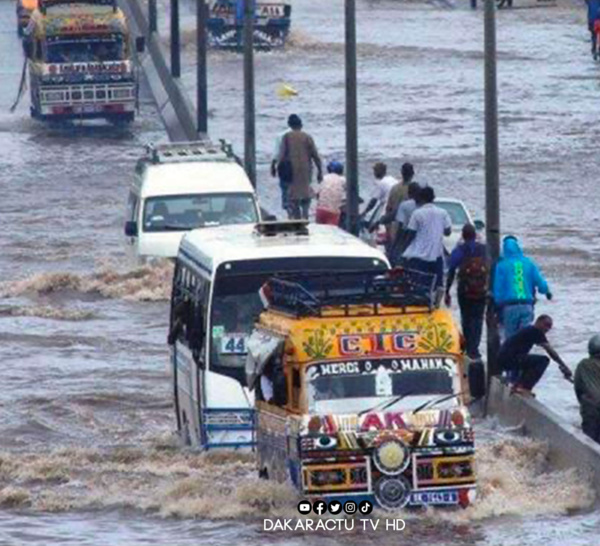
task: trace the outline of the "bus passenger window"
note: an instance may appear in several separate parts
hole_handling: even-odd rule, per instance
[[[168,339],[168,345],[174,345],[176,341],[182,337],[185,331],[189,328],[191,304],[190,300],[184,299],[175,305],[173,312],[173,317]]]

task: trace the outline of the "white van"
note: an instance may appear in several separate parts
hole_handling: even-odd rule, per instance
[[[209,142],[190,142],[147,147],[146,155],[138,161],[135,172],[135,178],[130,188],[125,233],[128,243],[129,253],[139,260],[155,257],[176,258],[182,236],[189,230],[202,227],[247,223],[253,225],[260,221],[260,211],[253,186],[228,145],[222,141],[220,148]]]
[[[390,264],[384,254],[337,227],[295,222],[271,222],[252,226],[229,226],[191,231],[183,238],[176,262],[172,295],[169,341],[171,348],[171,368],[178,430],[185,441],[203,448],[251,447],[254,440],[253,394],[245,387],[246,342],[263,307],[259,292],[264,283],[276,274],[296,273],[387,270]]]

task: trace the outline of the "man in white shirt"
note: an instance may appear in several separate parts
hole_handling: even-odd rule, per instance
[[[420,190],[417,202],[418,207],[411,215],[407,228],[407,239],[408,245],[403,254],[404,264],[408,269],[413,269],[436,276],[435,288],[440,289],[443,285],[443,256],[444,250],[443,237],[451,235],[451,220],[449,214],[444,210],[434,205],[435,193],[432,187],[425,187]]]
[[[375,190],[374,194],[363,213],[363,217],[377,206],[377,209],[372,220],[377,220],[384,214],[390,191],[398,182],[395,178],[387,174],[387,164],[379,162],[373,166],[374,178],[375,178],[374,183]]]

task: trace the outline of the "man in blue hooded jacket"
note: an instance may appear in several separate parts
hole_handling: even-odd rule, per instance
[[[524,255],[516,236],[506,236],[503,241],[503,254],[495,269],[493,283],[493,298],[505,330],[505,339],[509,338],[522,328],[532,324],[534,317],[534,305],[536,293],[545,294],[549,301],[552,297],[548,284],[534,261]]]

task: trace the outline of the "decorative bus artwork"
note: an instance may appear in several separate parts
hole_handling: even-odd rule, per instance
[[[361,501],[367,499],[383,508],[393,510],[404,506],[445,505],[467,506],[476,499],[476,479],[474,435],[467,404],[470,400],[468,375],[457,328],[449,310],[434,308],[433,288],[428,278],[405,282],[416,273],[394,271],[383,275],[374,273],[273,278],[268,285],[268,308],[261,316],[248,343],[247,382],[256,392],[258,470],[262,477],[292,484],[306,497]]]
[[[113,0],[40,0],[38,9],[33,12],[24,37],[24,48],[28,62],[31,96],[31,116],[41,120],[55,120],[103,118],[115,123],[128,123],[134,120],[138,97],[138,79],[129,44],[130,35],[124,14]],[[138,50],[143,50],[143,39],[137,42]]]
[[[243,46],[244,4],[243,0],[212,0],[209,5],[209,18],[208,22],[209,42],[214,48],[239,49]],[[254,30],[254,44],[257,49],[268,49],[281,47],[285,44],[290,30],[292,5],[287,1],[276,1],[254,0],[255,21]]]

